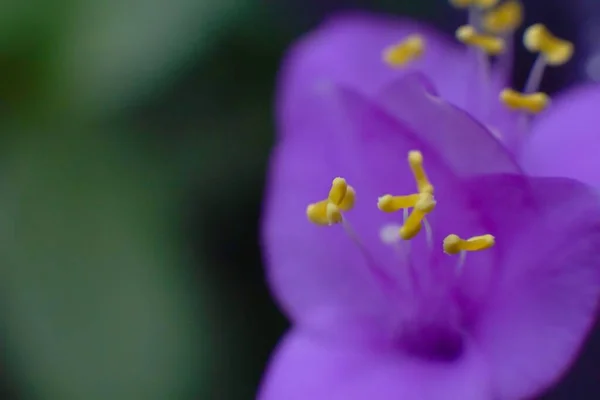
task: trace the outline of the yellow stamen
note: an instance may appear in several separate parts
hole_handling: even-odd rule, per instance
[[[500,94],[500,100],[503,104],[512,109],[527,111],[532,114],[536,114],[544,110],[548,105],[551,99],[545,93],[539,92],[528,94],[523,94],[511,89],[504,89]]]
[[[470,25],[465,25],[457,29],[456,34],[457,39],[463,43],[472,46],[477,47],[489,55],[496,55],[503,52],[505,48],[505,44],[503,39],[491,35],[481,34],[477,33],[474,27]]]
[[[421,57],[424,51],[425,46],[425,42],[422,36],[415,34],[409,36],[401,42],[386,49],[383,54],[383,59],[388,65],[396,67],[401,67]]]
[[[308,205],[306,211],[308,219],[313,223],[319,225],[330,225],[330,222],[327,216],[327,206],[330,202],[328,200],[324,200],[319,202]]]
[[[463,252],[471,252],[485,250],[494,246],[495,242],[494,236],[487,234],[485,235],[472,237],[468,239],[461,239],[458,235],[451,234],[446,237],[443,242],[443,248],[445,253],[450,254],[457,254]]]
[[[420,151],[410,151],[408,155],[408,162],[411,169],[413,173],[415,180],[417,184],[417,188],[420,193],[424,193],[426,192],[432,194],[434,191],[434,187],[429,181],[425,172],[423,165],[423,157]]]
[[[406,220],[404,224],[400,229],[399,234],[403,240],[409,240],[415,237],[419,232],[421,228],[422,222],[426,215],[434,209],[436,204],[431,193],[420,193],[420,197],[413,210]]]
[[[415,206],[419,200],[421,194],[414,194],[403,196],[393,196],[388,194],[383,196],[378,199],[378,208],[382,211],[388,213],[396,212],[402,209],[411,208]]]
[[[494,34],[502,34],[515,31],[523,23],[523,8],[521,2],[517,0],[510,0],[503,3],[494,9],[486,13],[483,18],[482,25],[487,32]]]
[[[340,210],[338,206],[334,204],[330,203],[328,203],[326,207],[326,215],[328,220],[331,224],[340,223],[342,220],[342,215]]]
[[[355,191],[353,187],[348,185],[347,188],[346,193],[342,200],[342,201],[337,204],[341,210],[346,211],[347,211],[351,210],[354,206],[356,195]]]
[[[449,0],[451,5],[457,8],[467,8],[473,6],[477,7],[481,9],[486,9],[494,7],[500,0]]]
[[[328,196],[328,200],[332,203],[337,205],[342,201],[346,194],[347,188],[347,182],[342,178],[338,177],[333,180],[331,188]]]
[[[337,177],[333,180],[329,194],[327,199],[308,205],[306,212],[308,219],[312,222],[318,225],[330,225],[342,222],[342,215],[341,211],[348,211],[352,209],[354,205],[356,195],[354,189],[346,183],[345,179]]]
[[[423,167],[423,157],[420,151],[413,150],[408,153],[408,162],[415,179],[419,193],[403,196],[384,195],[378,199],[378,208],[384,212],[395,212],[401,209],[413,208],[412,212],[406,219],[405,224],[399,229],[399,234],[402,239],[407,240],[414,238],[421,229],[422,222],[426,215],[434,209],[436,204],[433,195],[434,187],[429,181]]]
[[[530,52],[541,53],[545,56],[547,63],[555,66],[562,65],[569,61],[574,52],[574,45],[570,42],[556,37],[542,24],[535,24],[526,29],[523,39],[524,45]]]

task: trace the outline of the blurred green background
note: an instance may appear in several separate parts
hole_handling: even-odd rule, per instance
[[[342,8],[367,8],[425,19],[450,32],[463,20],[440,0],[404,1],[236,0],[3,0],[0,4],[0,261],[2,343],[0,361],[0,397],[8,399],[92,400],[177,399],[252,399],[271,350],[288,324],[275,306],[264,283],[258,241],[259,218],[266,166],[274,132],[272,111],[274,82],[280,60],[290,43],[329,13]],[[576,37],[579,10],[559,1],[528,2],[528,18],[549,23],[557,33]],[[547,89],[554,90],[578,78],[578,63],[570,69],[550,73]],[[595,371],[583,365],[552,398],[558,399],[583,385],[578,377],[590,378]],[[520,53],[516,79],[523,81],[532,59]]]

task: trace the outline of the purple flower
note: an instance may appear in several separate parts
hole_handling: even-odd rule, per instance
[[[521,116],[511,117],[497,100],[488,107],[468,103],[474,88],[468,68],[470,52],[411,22],[354,14],[334,18],[295,47],[286,63],[278,97],[278,142],[272,158],[263,225],[263,242],[269,282],[274,293],[293,325],[274,355],[259,394],[260,400],[397,400],[464,400],[521,399],[534,395],[554,383],[569,366],[593,322],[600,293],[600,205],[595,191],[569,178],[527,176],[509,146],[485,128],[493,121],[518,127]],[[381,62],[381,50],[400,38],[418,32],[426,39],[427,49],[418,63],[419,73],[393,70]],[[502,74],[494,69],[487,88],[502,88]]]

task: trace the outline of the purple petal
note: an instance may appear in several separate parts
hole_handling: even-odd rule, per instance
[[[573,89],[558,96],[553,102],[550,109],[538,118],[529,137],[524,141],[520,156],[521,162],[525,170],[532,175],[570,177],[600,188],[600,159],[597,152],[600,147],[600,114],[598,110],[600,102],[600,85],[588,85]]]
[[[451,164],[454,171],[462,177],[491,173],[519,173],[520,170],[515,161],[502,144],[483,126],[463,111],[450,104],[444,99],[429,93],[423,82],[426,78],[417,74],[412,74],[391,82],[387,85],[376,95],[377,103],[395,117],[419,134],[420,138],[428,143]]]
[[[488,211],[488,225],[496,227],[497,243],[501,248],[503,266],[496,278],[496,288],[488,293],[488,303],[476,328],[475,339],[481,346],[487,361],[498,398],[529,398],[556,381],[571,363],[594,320],[600,292],[600,210],[597,196],[579,183],[561,178],[540,178],[525,182],[521,177],[483,178],[472,184],[482,190],[479,207]]]
[[[286,120],[291,113],[293,116],[297,101],[316,88],[335,84],[339,84],[354,89],[363,94],[372,95],[390,82],[406,74],[407,71],[420,71],[430,78],[442,98],[460,107],[474,112],[474,108],[484,103],[490,105],[490,112],[498,108],[497,94],[505,84],[495,71],[492,75],[488,92],[482,100],[480,88],[483,87],[475,69],[474,59],[467,48],[423,25],[413,21],[374,15],[355,13],[346,13],[331,19],[296,45],[286,61],[279,86],[285,91],[280,95],[279,114],[281,119]],[[419,33],[426,38],[426,49],[423,57],[405,68],[391,68],[382,61],[382,53],[385,48],[398,42],[412,33]],[[476,116],[486,118],[487,114]]]
[[[334,342],[326,342],[302,332],[294,331],[287,336],[281,344],[268,371],[259,396],[258,400],[362,400],[366,399],[389,400],[407,399],[430,400],[450,399],[473,400],[488,400],[492,399],[488,384],[487,368],[475,346],[470,345],[462,358],[451,363],[429,363],[410,358],[393,349],[357,348]]]

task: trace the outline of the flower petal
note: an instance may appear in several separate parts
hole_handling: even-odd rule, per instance
[[[376,100],[378,104],[396,118],[402,121],[445,158],[459,176],[464,177],[490,173],[519,173],[520,169],[512,156],[508,153],[503,145],[493,136],[491,132],[465,112],[454,106],[444,99],[431,93],[424,82],[426,77],[414,73],[390,82],[376,94]]]
[[[263,400],[362,400],[366,399],[389,400],[436,400],[449,399],[474,400],[492,400],[485,364],[472,343],[463,357],[452,363],[438,363],[424,362],[410,358],[396,351],[383,349],[349,347],[343,343],[325,342],[304,332],[292,331],[282,342],[266,374],[258,399]]]
[[[488,211],[489,225],[497,227],[497,244],[502,247],[502,266],[494,290],[488,293],[488,303],[476,328],[475,338],[481,346],[488,361],[496,395],[500,398],[529,398],[556,381],[573,360],[594,320],[600,293],[600,203],[596,194],[578,182],[561,178],[539,178],[525,182],[522,177],[507,176],[482,179],[471,183],[480,189],[481,196],[479,206]]]
[[[402,215],[381,213],[376,206],[377,198],[384,194],[409,194],[415,192],[416,186],[406,159],[409,150],[420,150],[423,154],[428,175],[435,188],[437,203],[436,210],[428,218],[434,228],[430,244],[423,237],[411,242],[411,256],[416,264],[429,265],[431,255],[453,262],[442,254],[441,246],[432,247],[431,243],[439,243],[451,231],[465,237],[483,233],[479,213],[469,208],[470,194],[464,190],[461,180],[482,173],[519,171],[498,142],[465,113],[447,104],[428,100],[422,89],[401,101],[409,101],[413,97],[421,109],[414,115],[440,122],[440,126],[410,120],[418,131],[414,131],[357,93],[345,88],[331,86],[298,104],[297,119],[283,128],[293,133],[281,138],[272,159],[263,225],[263,241],[268,277],[275,294],[290,318],[296,323],[309,321],[330,324],[334,321],[365,320],[385,326],[393,319],[396,324],[401,303],[410,305],[411,298],[399,298],[407,281],[407,271],[395,248],[380,240],[380,230],[388,223],[402,224]],[[371,257],[367,260],[361,250],[339,226],[321,227],[310,224],[305,215],[306,206],[325,197],[332,178],[343,176],[357,191],[357,207],[347,214],[349,219]],[[494,256],[491,250],[474,259],[482,263]],[[373,269],[369,259],[374,259],[377,269]],[[451,141],[453,135],[459,136],[460,141]],[[482,157],[480,152],[487,152],[488,156]]]
[[[339,226],[321,227],[310,224],[305,215],[306,206],[325,197],[332,179],[338,176],[344,177],[357,191],[357,203],[355,209],[346,214],[361,239],[362,245],[373,255],[377,255],[377,265],[401,272],[401,263],[393,248],[380,240],[380,229],[390,222],[401,223],[401,217],[384,214],[377,209],[377,198],[385,193],[402,194],[415,192],[416,186],[406,160],[408,150],[419,149],[423,151],[430,177],[441,182],[436,192],[444,198],[444,193],[455,192],[456,180],[446,166],[438,162],[439,156],[425,147],[411,131],[358,94],[343,88],[330,87],[327,91],[317,92],[298,107],[298,118],[294,124],[284,127],[293,134],[282,137],[273,155],[263,225],[263,242],[269,280],[276,295],[293,321],[321,320],[320,315],[338,313],[383,321],[393,312],[397,312],[397,302],[391,301],[389,296],[395,296],[395,288],[387,286],[390,282],[375,273],[359,248]]]
[[[366,95],[372,95],[390,82],[404,75],[408,71],[420,71],[430,78],[442,98],[472,112],[482,104],[490,105],[490,113],[498,109],[498,91],[507,84],[494,69],[484,99],[479,88],[486,87],[480,82],[474,55],[465,47],[424,25],[413,21],[362,13],[345,13],[332,18],[297,44],[286,60],[280,82],[281,89],[278,115],[284,120],[294,114],[298,100],[316,88],[333,84],[341,84]],[[403,68],[393,68],[382,62],[382,54],[385,48],[398,42],[413,33],[420,33],[426,39],[426,49],[422,58]],[[477,113],[478,118],[487,116]]]
[[[597,127],[600,123],[600,115],[597,108],[600,103],[600,85],[587,85],[570,90],[554,99],[550,109],[536,120],[530,135],[524,142],[520,154],[520,160],[525,170],[532,175],[541,176],[556,176],[573,178],[600,188],[600,159],[597,154],[600,146],[600,134]]]

